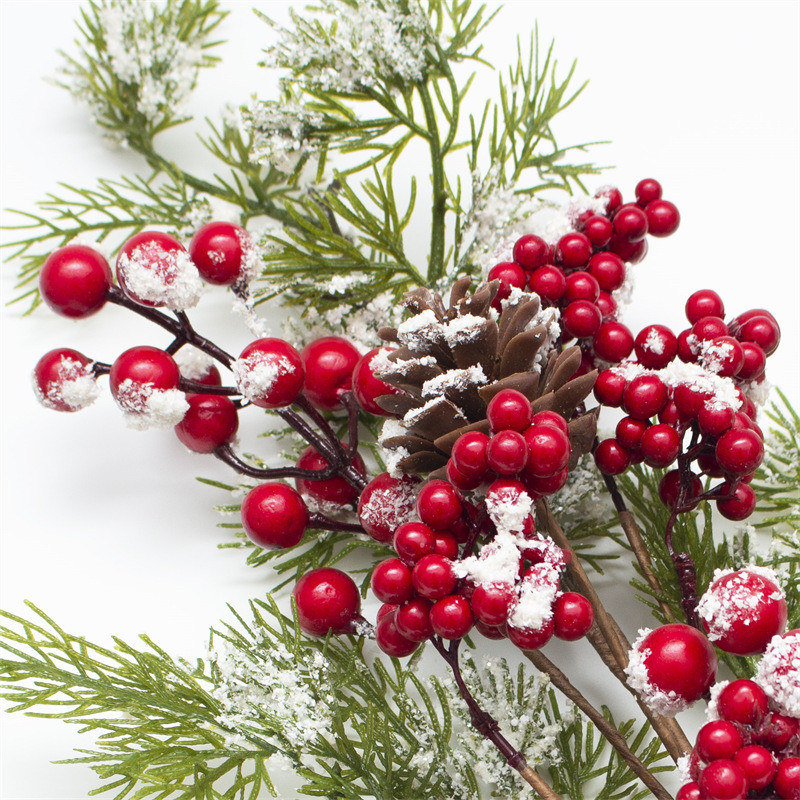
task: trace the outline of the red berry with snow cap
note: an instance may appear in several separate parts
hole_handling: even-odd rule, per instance
[[[492,267],[487,276],[487,281],[499,281],[499,287],[491,306],[500,311],[502,307],[502,301],[509,297],[513,288],[524,289],[527,283],[528,277],[520,265],[514,262],[502,262]]]
[[[420,479],[406,475],[396,478],[384,472],[372,479],[362,491],[359,497],[357,510],[360,524],[367,534],[377,541],[387,543],[391,541],[395,531],[398,527],[411,519],[415,509],[415,491]]]
[[[300,542],[309,523],[309,514],[304,501],[298,492],[286,484],[278,482],[267,482],[259,485],[250,490],[242,502],[241,511],[242,524],[249,539],[260,547],[267,549],[283,549],[295,546]]]
[[[310,635],[323,636],[330,632],[336,634],[349,632],[360,613],[361,599],[358,589],[352,579],[342,571],[332,568],[319,568],[309,572],[298,581],[293,591],[301,629]]]
[[[34,390],[38,399],[46,408],[66,412],[74,412],[91,404],[99,394],[99,388],[92,370],[92,361],[83,354],[69,348],[58,348],[47,353],[38,360],[33,372]]]
[[[295,402],[303,389],[305,374],[302,360],[297,350],[286,341],[276,338],[262,338],[247,345],[232,366],[237,385],[243,396],[255,405],[264,408],[273,409],[288,406]]]
[[[360,359],[360,353],[350,341],[341,337],[331,336],[318,339],[308,344],[301,353],[301,357],[305,371],[304,393],[315,407],[322,410],[334,410],[341,407],[341,395],[352,390],[353,372]]]
[[[675,334],[668,328],[662,325],[652,324],[643,328],[635,338],[634,347],[638,361],[647,368],[656,370],[664,368],[676,357],[678,350],[678,343]]]
[[[108,290],[112,282],[110,268],[105,258],[98,252],[87,246],[73,244],[60,248],[49,255],[42,266],[39,276],[39,289],[42,298],[49,308],[60,315],[71,318],[86,318],[100,310],[106,302]]]
[[[385,366],[391,363],[386,359],[386,355],[391,351],[386,348],[375,348],[361,357],[354,368],[352,383],[353,391],[361,408],[374,415],[381,416],[393,416],[390,412],[386,411],[378,404],[377,399],[383,396],[401,393],[398,388],[380,379],[376,374],[376,366]]]

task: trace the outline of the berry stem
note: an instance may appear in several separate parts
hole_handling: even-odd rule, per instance
[[[551,683],[592,721],[637,776],[658,800],[671,800],[671,795],[637,757],[628,745],[626,739],[608,720],[569,680],[566,675],[538,649],[525,654],[539,671],[549,676]]]
[[[180,390],[187,393],[204,394],[209,395],[240,396],[241,393],[237,387],[208,385],[181,377],[179,386]]]
[[[365,532],[361,525],[354,523],[349,523],[333,519],[319,513],[314,513],[309,516],[309,527],[315,529],[333,531],[345,531],[364,534]]]
[[[469,710],[471,723],[476,730],[494,745],[507,761],[534,789],[543,800],[562,800],[559,796],[539,774],[529,765],[524,757],[502,734],[495,718],[488,712],[481,708],[464,681],[460,666],[458,654],[461,640],[453,640],[447,648],[440,637],[434,636],[432,642],[435,648],[450,667],[459,692]]]
[[[323,470],[308,470],[295,467],[272,468],[264,469],[255,467],[241,460],[235,453],[228,442],[216,448],[213,453],[217,458],[231,467],[240,474],[261,480],[269,480],[283,478],[295,478],[315,480],[324,480],[336,477],[337,469],[331,466]]]

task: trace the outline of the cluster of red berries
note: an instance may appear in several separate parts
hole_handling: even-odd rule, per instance
[[[601,442],[595,450],[595,461],[603,474],[618,475],[631,465],[642,461],[655,468],[669,468],[677,459],[684,467],[667,472],[660,485],[659,495],[666,506],[680,513],[695,508],[702,495],[701,475],[724,479],[708,496],[715,498],[719,512],[731,520],[744,520],[754,511],[756,499],[749,483],[763,456],[763,433],[755,422],[756,407],[743,390],[750,383],[763,381],[766,359],[778,346],[781,331],[774,317],[762,309],[748,311],[725,324],[723,302],[715,292],[706,289],[692,294],[686,304],[686,314],[693,326],[677,336],[664,325],[647,325],[627,347],[614,354],[614,361],[622,361],[635,349],[635,359],[600,372],[593,391],[600,404],[621,409],[628,414],[618,422],[614,437]],[[684,438],[691,437],[689,449],[683,452]]]
[[[663,187],[654,179],[644,179],[636,185],[636,202],[624,203],[620,191],[613,186],[602,190],[595,196],[606,202],[602,213],[585,212],[573,220],[575,230],[562,236],[553,247],[540,237],[532,234],[521,237],[513,247],[513,261],[496,264],[489,272],[488,280],[500,279],[501,287],[495,299],[496,308],[510,293],[512,288],[529,289],[539,295],[544,304],[560,308],[564,340],[578,339],[586,352],[593,347],[600,359],[619,337],[614,320],[618,307],[612,293],[621,288],[626,278],[626,263],[637,264],[644,258],[648,248],[646,236],[667,237],[677,230],[681,218],[675,205],[661,197]],[[583,369],[591,369],[591,363],[587,356]]]
[[[700,729],[688,762],[690,781],[679,790],[676,800],[740,800],[766,797],[796,800],[800,795],[800,720],[780,712],[761,687],[753,680],[739,679],[722,685],[712,706],[715,718]]]

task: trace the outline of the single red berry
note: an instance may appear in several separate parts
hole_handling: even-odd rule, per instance
[[[563,431],[550,425],[538,425],[530,427],[525,433],[524,438],[528,452],[528,458],[524,473],[532,477],[541,478],[549,478],[559,473],[567,466],[571,453],[569,438]]]
[[[612,224],[605,216],[593,215],[584,222],[583,228],[583,232],[586,236],[594,248],[601,248],[607,246],[612,234]]]
[[[667,387],[658,376],[651,374],[643,374],[635,377],[627,385],[623,394],[623,408],[629,415],[639,419],[647,419],[652,417],[662,410],[667,403],[669,398]]]
[[[602,198],[606,200],[606,205],[605,212],[606,216],[612,216],[617,209],[621,207],[623,200],[621,192],[617,187],[611,186],[607,186],[598,190],[594,197],[598,198]]]
[[[766,364],[766,355],[763,349],[757,344],[753,342],[741,342],[740,344],[742,351],[742,364],[736,376],[738,378],[745,381],[751,381],[760,379],[764,375]]]
[[[544,410],[533,415],[530,423],[532,426],[547,425],[554,427],[562,431],[565,435],[569,436],[569,425],[564,417],[560,414],[551,410]]]
[[[702,318],[693,324],[692,329],[692,333],[701,341],[708,341],[720,336],[726,336],[729,332],[728,327],[724,321],[717,317],[708,316]]]
[[[241,278],[246,277],[250,267],[248,262],[253,251],[253,246],[248,233],[244,228],[229,222],[219,221],[212,221],[201,227],[194,235],[189,246],[189,253],[200,274],[207,282],[217,285],[231,285]]]
[[[451,533],[444,531],[437,531],[435,534],[435,554],[446,558],[452,561],[458,559],[459,549],[457,540]]]
[[[700,412],[706,403],[713,401],[713,396],[707,392],[703,391],[700,385],[688,382],[683,382],[676,385],[673,389],[673,399],[681,418],[685,420],[689,420],[697,418]]]
[[[473,614],[468,600],[460,595],[451,595],[437,601],[433,606],[430,613],[430,620],[434,633],[445,639],[459,639],[467,635],[473,624]]]
[[[655,324],[651,324],[642,329],[635,338],[634,347],[638,361],[647,368],[656,370],[664,368],[676,357],[678,350],[678,343],[675,334],[666,326]]]
[[[556,265],[571,269],[575,269],[586,266],[592,255],[592,243],[585,234],[578,232],[570,232],[560,238],[556,245],[554,257]]]
[[[318,502],[329,503],[342,506],[353,503],[358,498],[358,490],[349,483],[342,477],[337,476],[318,480],[307,478],[296,478],[295,483],[298,490],[302,493],[311,497]],[[299,469],[321,471],[330,467],[327,459],[310,446],[303,451],[296,464]],[[359,454],[356,454],[352,462],[352,467],[363,476],[367,473],[364,463]],[[342,447],[347,446],[342,442]]]
[[[40,358],[33,370],[34,391],[40,403],[49,409],[66,412],[73,412],[81,409],[92,403],[98,394],[96,379],[92,371],[92,361],[81,353],[69,348],[59,348],[50,351]]]
[[[616,316],[618,308],[616,300],[607,292],[601,291],[597,297],[596,304],[601,313],[602,319],[605,320],[614,319]]]
[[[507,635],[510,641],[522,650],[538,650],[549,642],[553,635],[554,631],[554,623],[552,617],[538,628],[520,628],[509,625],[507,628]]]
[[[409,600],[413,595],[412,575],[410,569],[398,558],[390,558],[379,563],[373,568],[371,579],[371,588],[376,597],[383,603],[401,604]]]
[[[657,199],[652,201],[646,206],[645,210],[648,226],[648,232],[653,236],[659,238],[670,236],[676,231],[680,223],[680,215],[676,206],[669,201],[661,199]]]
[[[700,429],[703,433],[713,437],[718,437],[732,428],[736,417],[734,410],[729,406],[712,400],[706,400],[698,413],[697,418]]]
[[[695,338],[692,329],[687,329],[678,334],[677,341],[677,352],[679,359],[685,363],[694,363],[698,361],[699,357],[699,351],[696,346]]]
[[[617,255],[625,262],[631,264],[638,264],[644,259],[648,251],[648,245],[647,240],[643,238],[637,241],[631,241],[615,234],[612,238],[608,246],[609,250]]]
[[[492,267],[487,276],[488,281],[498,280],[500,284],[496,295],[491,305],[499,312],[502,307],[502,301],[510,296],[512,288],[524,289],[528,279],[527,275],[520,265],[514,262],[502,262]]]
[[[622,473],[629,467],[631,462],[630,455],[626,449],[615,439],[609,438],[599,443],[594,452],[595,462],[601,473],[608,475],[618,475]]]
[[[618,363],[626,359],[632,351],[634,343],[633,335],[627,326],[616,321],[610,320],[601,323],[599,330],[592,340],[595,353],[599,358],[612,363]]]
[[[572,302],[564,309],[562,319],[565,332],[572,338],[585,338],[594,336],[599,330],[602,320],[602,314],[596,304],[585,300],[577,300]]]
[[[379,416],[392,416],[391,412],[386,411],[378,404],[377,399],[383,396],[399,394],[400,390],[396,387],[385,382],[376,376],[373,363],[376,358],[380,361],[385,359],[386,354],[390,351],[385,348],[375,348],[361,357],[354,367],[352,385],[353,391],[361,408],[371,414]]]
[[[399,478],[392,477],[387,473],[381,473],[371,480],[362,491],[359,497],[357,511],[360,524],[367,534],[377,541],[387,543],[391,541],[395,531],[402,524],[410,520],[415,510],[415,491],[420,479],[405,474]]]
[[[276,338],[263,338],[250,343],[241,353],[233,368],[238,388],[246,398],[259,407],[273,409],[287,406],[295,402],[303,388],[305,373],[301,357],[297,350],[286,341]]]
[[[736,521],[741,521],[748,518],[755,510],[757,499],[754,490],[746,483],[741,483],[736,487],[732,497],[726,497],[731,494],[732,486],[726,481],[721,487],[720,491],[727,499],[717,499],[717,508],[722,515],[728,519]]]
[[[433,634],[433,629],[430,622],[430,610],[432,606],[431,602],[422,598],[414,598],[399,606],[395,614],[394,619],[397,629],[401,635],[414,642],[422,642],[430,638]]]
[[[704,317],[715,317],[723,319],[725,314],[724,304],[719,294],[712,290],[698,290],[691,295],[686,302],[685,307],[686,316],[690,324],[694,324]]]
[[[781,332],[777,322],[766,316],[756,316],[749,319],[740,326],[736,334],[736,338],[743,342],[752,342],[759,345],[768,357],[775,352],[779,345],[781,337]]]
[[[557,638],[567,641],[575,641],[586,635],[592,626],[594,619],[593,608],[587,598],[577,592],[565,592],[557,598],[553,607],[553,613],[554,633]]]
[[[497,475],[513,475],[521,471],[525,466],[528,460],[528,451],[525,438],[515,430],[503,430],[493,435],[489,443],[487,454],[488,465]]]
[[[777,763],[773,755],[766,748],[756,745],[750,745],[741,748],[734,756],[734,760],[744,770],[750,791],[761,791],[767,788],[772,781],[777,771]]]
[[[758,316],[765,316],[777,324],[777,320],[773,314],[766,309],[751,309],[738,315],[731,321],[730,326],[732,330],[738,330],[739,327],[751,319]]]
[[[521,237],[515,244],[513,250],[513,259],[524,269],[528,271],[533,271],[545,265],[549,259],[550,253],[550,247],[543,239],[535,235],[528,234]]]
[[[149,386],[151,390],[159,390],[164,391],[178,388],[180,383],[180,373],[176,363],[168,353],[155,347],[145,346],[138,346],[129,349],[121,354],[113,363],[109,374],[110,388],[115,399],[124,404],[128,394],[138,387]]]
[[[661,480],[659,486],[659,496],[664,505],[671,509],[677,506],[681,496],[681,472],[676,469],[666,473]],[[697,502],[691,502],[702,494],[703,488],[700,478],[695,473],[690,473],[683,495],[681,507],[686,507],[687,511],[696,508]]]
[[[489,401],[486,414],[492,430],[496,432],[507,430],[522,432],[530,426],[532,417],[531,403],[525,395],[515,389],[502,389]]]
[[[662,195],[662,189],[661,184],[656,180],[651,178],[647,178],[640,181],[635,188],[635,193],[637,204],[644,208],[652,201],[660,199]]]
[[[399,606],[397,604],[387,603],[383,603],[379,608],[376,617],[376,621],[381,619],[384,615],[394,615],[396,611]]]
[[[236,407],[230,397],[218,395],[190,394],[186,397],[189,407],[182,420],[175,427],[176,436],[190,450],[200,453],[211,453],[219,446],[231,441],[238,429],[238,415]]]
[[[716,708],[720,718],[742,725],[747,725],[758,729],[769,711],[768,697],[761,687],[752,680],[744,679],[737,679],[727,684],[720,692],[717,697]]]
[[[746,775],[741,766],[731,759],[719,759],[707,765],[701,773],[699,782],[700,790],[700,795],[703,800],[743,800],[747,797],[748,785]]]
[[[323,410],[333,410],[340,407],[342,394],[351,390],[354,370],[360,359],[360,354],[351,342],[341,337],[331,336],[321,338],[308,344],[302,351],[301,356],[305,372],[304,393],[314,406]]]
[[[421,520],[427,525],[436,530],[447,530],[461,518],[462,512],[462,504],[457,492],[453,486],[444,480],[431,480],[423,486],[418,494],[416,504],[417,512]]]
[[[451,457],[446,464],[446,479],[458,489],[462,491],[471,491],[476,489],[483,482],[483,478],[478,476],[470,476],[462,473],[458,468]]]
[[[302,577],[294,587],[293,594],[297,609],[300,627],[306,634],[323,636],[330,632],[337,634],[349,632],[360,613],[361,597],[355,583],[348,575],[338,569],[323,567],[311,571]]]
[[[435,552],[435,534],[427,525],[417,522],[406,522],[395,531],[393,542],[394,548],[402,560],[407,563],[414,564],[422,558]]]
[[[564,274],[558,267],[551,265],[544,265],[531,274],[528,283],[530,290],[536,293],[544,301],[552,303],[558,302],[561,298],[566,290],[566,278]]]
[[[800,719],[772,712],[767,725],[759,732],[758,739],[760,743],[776,752],[783,750],[791,741],[800,735]]]
[[[641,451],[647,464],[652,467],[664,468],[670,465],[677,457],[680,451],[681,443],[681,438],[677,431],[671,426],[663,423],[658,423],[647,428],[641,439]]]
[[[267,549],[283,549],[292,547],[299,543],[308,525],[309,515],[305,502],[296,490],[284,483],[278,482],[268,482],[257,486],[250,490],[242,501],[241,510],[242,525],[249,539],[260,547]]]
[[[599,403],[606,406],[613,407],[618,407],[622,405],[624,391],[627,385],[627,381],[623,375],[611,369],[606,369],[599,373],[594,386],[594,394]]]
[[[643,210],[634,204],[626,204],[621,207],[614,216],[613,221],[613,230],[616,235],[630,242],[637,242],[643,239],[648,231],[648,225],[647,216]]]
[[[677,405],[674,400],[669,400],[662,410],[658,413],[657,418],[659,422],[670,425],[677,428],[681,424],[683,417],[679,410]]]
[[[762,461],[764,450],[762,438],[754,430],[730,430],[721,436],[716,446],[715,453],[717,461],[725,472],[735,476],[741,476],[755,471]]]
[[[707,451],[703,452],[698,456],[697,463],[698,467],[702,473],[710,477],[717,478],[724,477],[725,473],[719,464],[713,451]]]
[[[676,800],[701,800],[700,788],[698,783],[694,781],[691,781],[680,788],[675,796]]]
[[[376,642],[381,650],[391,657],[400,658],[413,654],[418,649],[419,644],[402,635],[397,627],[395,619],[396,615],[386,614],[378,620],[375,629]]]
[[[626,273],[626,268],[622,259],[614,253],[608,252],[598,252],[589,260],[588,271],[597,281],[600,289],[606,292],[612,292],[621,287],[625,281]]]
[[[507,621],[510,610],[515,598],[515,594],[511,586],[505,583],[496,583],[481,584],[476,587],[470,599],[472,610],[476,619],[486,625],[495,627],[503,625]]]
[[[569,303],[576,300],[586,300],[593,303],[598,299],[600,289],[598,281],[590,273],[583,270],[577,270],[566,277],[566,288],[564,296],[564,302]]]
[[[732,377],[738,373],[744,363],[744,355],[741,344],[731,336],[719,336],[709,341],[702,355],[702,362],[712,371],[723,377]]]
[[[743,738],[735,724],[725,720],[714,720],[703,725],[697,735],[695,746],[702,761],[710,762],[719,759],[733,759],[737,752],[744,744]]]
[[[474,620],[475,629],[484,637],[491,640],[501,640],[506,638],[506,625],[496,626],[489,626],[477,619]]]
[[[412,581],[415,591],[421,596],[431,600],[438,600],[450,594],[455,588],[456,580],[451,561],[447,558],[434,553],[423,557],[414,566],[412,572]]]
[[[44,262],[39,275],[39,288],[43,301],[56,313],[69,318],[85,318],[99,311],[105,303],[112,280],[110,267],[103,256],[91,248],[83,245],[68,245],[51,253]]]
[[[618,443],[624,447],[628,451],[635,452],[640,449],[642,437],[648,426],[648,421],[641,420],[626,416],[621,419],[617,424],[615,431],[615,437]]]

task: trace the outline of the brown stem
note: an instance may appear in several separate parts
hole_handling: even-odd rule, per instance
[[[179,386],[180,390],[187,393],[230,396],[241,396],[240,390],[236,387],[208,385],[181,377]]]
[[[270,480],[282,478],[297,478],[313,480],[325,480],[337,476],[337,468],[330,466],[323,470],[310,470],[293,467],[271,468],[264,469],[255,467],[240,459],[233,450],[230,444],[226,443],[217,447],[213,452],[215,456],[239,473],[243,475],[261,480]]]
[[[540,796],[544,800],[561,800],[560,796],[547,783],[535,769],[529,765],[524,757],[501,733],[497,722],[491,714],[481,708],[464,681],[460,666],[458,653],[461,640],[452,641],[447,648],[440,637],[433,637],[432,642],[435,648],[450,667],[460,694],[469,709],[471,723],[482,736],[492,742],[507,761]]]
[[[366,533],[360,524],[352,523],[348,523],[330,518],[320,513],[314,513],[309,516],[309,527],[320,530],[337,531],[345,531],[357,533]]]
[[[539,650],[526,652],[527,657],[539,671],[548,675],[553,685],[588,717],[601,732],[609,743],[620,755],[636,775],[658,800],[672,800],[670,794],[631,750],[625,738],[586,698],[569,680],[566,675]]]

